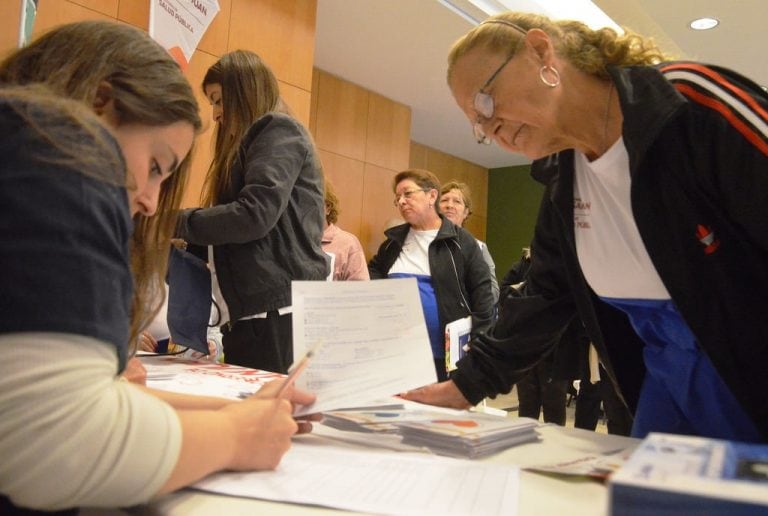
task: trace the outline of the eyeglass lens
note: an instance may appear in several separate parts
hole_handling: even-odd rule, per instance
[[[426,191],[422,189],[417,189],[415,190],[409,190],[405,191],[400,194],[396,193],[394,199],[393,198],[393,203],[396,207],[398,205],[401,198],[405,198],[407,200],[411,198],[414,194],[421,191]]]

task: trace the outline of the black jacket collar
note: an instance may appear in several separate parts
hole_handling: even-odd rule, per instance
[[[631,171],[635,170],[661,129],[674,114],[688,102],[683,97],[656,67],[643,66],[631,67],[618,67],[610,66],[608,70],[617,90],[624,119],[622,134],[629,154]],[[574,151],[569,149],[534,161],[531,168],[531,176],[537,181],[544,184],[551,184],[557,181],[561,170],[571,170]]]

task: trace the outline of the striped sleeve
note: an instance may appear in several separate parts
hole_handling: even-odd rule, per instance
[[[768,156],[768,93],[758,85],[732,71],[691,62],[676,62],[661,66],[660,70],[681,94],[690,100],[717,112],[752,145],[764,155]]]

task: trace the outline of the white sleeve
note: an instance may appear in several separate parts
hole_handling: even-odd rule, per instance
[[[75,507],[121,507],[145,502],[161,488],[169,477],[178,459],[182,437],[181,424],[173,408],[129,383],[116,379],[117,359],[114,347],[93,338],[59,333],[17,333],[0,335],[0,350],[4,351],[0,366],[0,490],[17,505],[36,509],[53,510]]]

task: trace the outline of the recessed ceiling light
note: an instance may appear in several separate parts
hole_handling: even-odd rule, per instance
[[[698,30],[707,30],[712,29],[719,24],[719,20],[713,18],[707,17],[703,17],[691,21],[689,25],[691,29]]]

